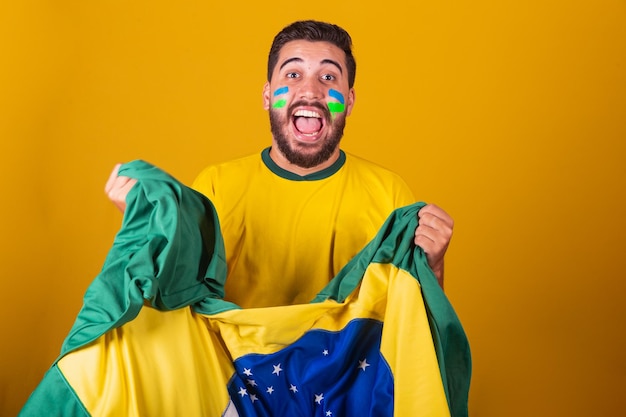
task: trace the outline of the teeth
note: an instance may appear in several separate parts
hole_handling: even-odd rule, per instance
[[[321,118],[321,115],[318,113],[313,111],[307,110],[299,110],[293,115],[296,117],[300,117],[317,118]]]

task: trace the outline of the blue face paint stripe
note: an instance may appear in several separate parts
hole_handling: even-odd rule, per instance
[[[279,88],[274,92],[274,96],[276,96],[287,93],[288,91],[288,87],[286,86],[284,87]]]
[[[344,97],[339,91],[332,89],[330,89],[329,92],[329,96],[337,100],[342,104],[346,103],[345,102]]]

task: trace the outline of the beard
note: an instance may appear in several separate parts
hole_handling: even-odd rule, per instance
[[[327,161],[332,156],[339,144],[342,137],[346,122],[345,114],[340,114],[335,117],[331,124],[330,134],[319,143],[310,143],[312,144],[298,143],[292,144],[288,137],[288,127],[291,122],[289,116],[284,116],[277,111],[271,109],[269,113],[271,130],[273,136],[277,144],[278,149],[290,163],[302,168],[312,168]],[[319,109],[327,120],[331,120],[328,109],[320,105],[309,104]],[[291,108],[304,104],[302,103],[294,103],[286,114],[288,115],[292,114]]]

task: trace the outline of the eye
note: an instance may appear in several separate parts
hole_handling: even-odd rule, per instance
[[[325,81],[334,81],[336,77],[330,74],[325,74],[321,76],[321,79]]]
[[[298,78],[299,76],[299,74],[295,72],[289,72],[287,73],[286,74],[286,78]]]

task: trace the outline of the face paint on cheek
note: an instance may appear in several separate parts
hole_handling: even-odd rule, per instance
[[[283,108],[286,104],[286,99],[278,99],[273,103],[272,107],[276,109]],[[279,88],[274,92],[273,96],[276,97],[288,93],[288,87],[286,86],[284,87]]]
[[[329,101],[327,104],[333,118],[335,117],[337,113],[341,113],[345,111],[345,104],[344,106],[345,101],[344,97],[338,90],[330,89],[328,95],[333,99],[337,100],[339,102]]]

